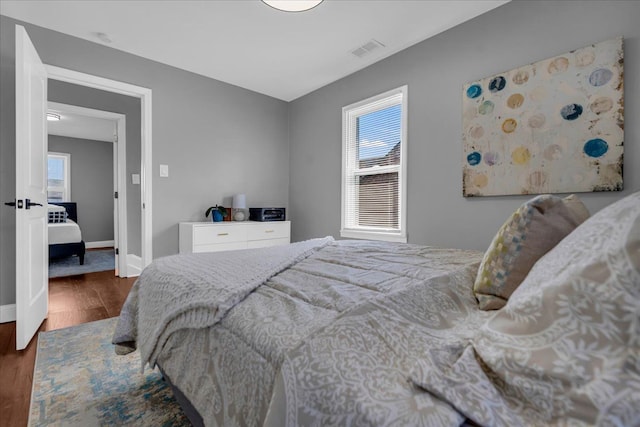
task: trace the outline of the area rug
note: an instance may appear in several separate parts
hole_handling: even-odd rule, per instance
[[[39,334],[29,419],[29,426],[120,426],[124,425],[147,426],[190,426],[189,422],[173,396],[170,386],[163,380],[158,370],[145,369],[142,374],[139,352],[134,352],[124,356],[117,356],[110,341],[118,318],[112,318]]]
[[[72,256],[54,259],[49,261],[49,278],[62,277],[101,271],[115,270],[115,254],[113,249],[102,249],[100,250],[90,250],[86,251],[83,265],[79,265],[79,260],[77,256]]]

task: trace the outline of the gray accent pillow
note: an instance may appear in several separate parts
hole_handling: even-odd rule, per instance
[[[549,195],[540,195],[529,200],[520,206],[507,220],[498,231],[483,257],[473,289],[481,309],[486,310],[498,309],[504,306],[509,297],[525,278],[534,264],[566,236],[589,217],[589,212],[577,196],[572,195],[565,198]]]

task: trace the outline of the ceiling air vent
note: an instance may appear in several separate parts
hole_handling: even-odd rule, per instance
[[[362,58],[370,53],[375,50],[385,47],[382,43],[372,38],[371,40],[364,44],[351,51],[352,54],[360,58]]]

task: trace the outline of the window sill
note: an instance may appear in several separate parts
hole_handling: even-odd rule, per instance
[[[405,234],[388,232],[367,231],[351,230],[344,230],[344,229],[340,231],[340,236],[344,238],[352,238],[359,239],[374,240],[394,242],[407,243],[407,237]]]

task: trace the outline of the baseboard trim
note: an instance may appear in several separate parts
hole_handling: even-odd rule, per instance
[[[127,277],[135,277],[139,276],[142,270],[142,260],[139,256],[131,254],[127,254],[126,261],[127,259]]]
[[[89,249],[98,248],[113,248],[115,244],[114,240],[108,240],[106,241],[101,241],[85,242],[85,248]]]
[[[8,304],[6,305],[1,305],[0,308],[0,323],[4,323],[16,321],[16,304]]]

